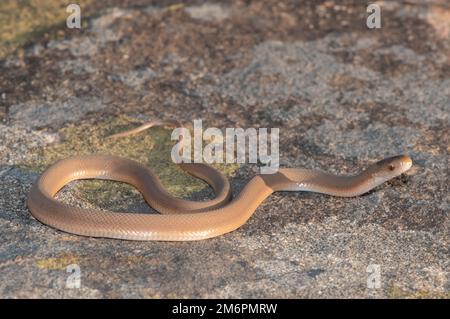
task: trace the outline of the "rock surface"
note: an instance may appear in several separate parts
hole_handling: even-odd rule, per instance
[[[449,190],[450,132],[450,10],[446,1],[382,2],[382,29],[366,29],[366,5],[356,5],[354,1],[268,1],[211,3],[156,1],[109,1],[102,5],[88,1],[82,9],[87,12],[82,30],[69,30],[57,25],[56,37],[35,36],[25,49],[0,60],[0,247],[0,297],[26,297],[175,297],[363,297],[450,298],[450,194]],[[220,237],[198,242],[138,242],[78,237],[52,229],[33,219],[24,205],[28,190],[45,167],[60,158],[82,153],[110,153],[134,158],[152,167],[172,193],[188,198],[203,199],[213,195],[205,184],[185,175],[170,162],[170,131],[161,128],[113,143],[104,137],[148,119],[176,118],[187,122],[202,118],[205,127],[280,127],[280,162],[283,167],[302,167],[326,170],[335,173],[353,173],[384,157],[407,152],[415,162],[412,171],[359,198],[336,198],[310,193],[275,193],[267,199],[244,227]],[[114,182],[78,182],[65,187],[57,198],[72,204],[116,210],[151,211],[136,190]],[[258,170],[254,165],[220,165],[220,169],[229,175],[235,195]],[[67,265],[80,266],[81,288],[69,290]],[[380,287],[367,285],[379,269]]]

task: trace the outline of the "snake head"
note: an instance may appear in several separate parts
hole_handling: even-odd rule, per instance
[[[372,177],[379,182],[383,182],[398,176],[402,174],[408,170],[412,167],[412,159],[407,155],[401,155],[397,156],[386,158],[372,165],[370,168],[372,171]]]

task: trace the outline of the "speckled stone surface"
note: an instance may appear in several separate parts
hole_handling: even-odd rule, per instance
[[[40,38],[0,62],[0,298],[66,297],[149,298],[182,297],[267,297],[450,298],[450,194],[449,190],[450,134],[450,7],[446,1],[381,2],[382,29],[366,29],[366,5],[353,1],[253,1],[212,2],[128,1],[112,0],[88,5],[83,29],[75,31],[61,28],[62,36]],[[150,165],[174,194],[199,200],[213,195],[206,185],[186,176],[169,162],[170,131],[155,128],[143,136],[108,144],[103,137],[139,122],[152,119],[176,118],[185,121],[202,118],[206,127],[280,127],[280,162],[283,167],[302,167],[326,170],[335,173],[353,173],[386,156],[409,153],[415,165],[410,172],[359,198],[336,198],[310,193],[276,193],[269,197],[242,228],[220,237],[198,242],[137,242],[79,237],[51,229],[32,218],[25,205],[28,190],[45,167],[61,157],[82,153],[113,153],[137,159]],[[115,210],[150,211],[136,190],[106,182],[83,182],[70,184],[57,196],[60,200],[83,206],[95,206]],[[230,177],[235,195],[259,169],[252,165],[221,167]],[[77,263],[81,272],[80,289],[68,289],[66,266]],[[380,269],[379,287],[368,286],[374,267]]]

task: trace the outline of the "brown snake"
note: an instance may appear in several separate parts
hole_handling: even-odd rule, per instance
[[[257,175],[251,179],[237,196],[231,201],[231,190],[228,180],[223,174],[206,164],[178,164],[184,170],[190,174],[205,181],[214,189],[216,196],[213,200],[199,202],[179,199],[172,196],[165,190],[157,177],[147,168],[134,160],[108,155],[73,156],[57,162],[46,169],[31,189],[27,200],[27,204],[32,215],[42,223],[67,232],[85,236],[140,240],[184,241],[211,238],[237,229],[251,217],[259,205],[271,194],[276,191],[308,191],[343,197],[351,197],[360,195],[405,172],[413,165],[410,156],[404,155],[387,158],[373,164],[359,174],[350,176],[339,176],[314,170],[291,168],[280,168],[276,174]],[[54,199],[55,195],[69,182],[82,179],[98,179],[118,181],[127,183],[139,190],[148,204],[161,214],[145,214],[126,212],[119,213],[97,209],[85,209],[71,206]],[[178,126],[178,121],[153,121],[127,132],[117,134],[112,137],[118,137],[137,133],[153,126]]]

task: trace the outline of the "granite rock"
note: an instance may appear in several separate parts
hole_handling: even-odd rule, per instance
[[[103,4],[86,1],[83,30],[68,30],[58,24],[54,27],[62,36],[35,35],[22,51],[9,54],[0,61],[0,246],[0,296],[6,298],[64,298],[267,297],[450,298],[450,194],[449,189],[450,139],[450,8],[446,1],[382,2],[382,29],[366,29],[366,7],[351,1],[238,1],[201,4],[189,0],[183,5],[169,1],[109,1]],[[113,153],[145,162],[160,176],[169,190],[178,196],[202,200],[212,196],[211,190],[203,183],[185,175],[170,162],[170,131],[158,129],[113,144],[104,138],[144,120],[174,118],[187,122],[202,118],[206,127],[280,127],[280,162],[283,167],[301,167],[326,170],[335,173],[355,173],[376,160],[401,153],[410,153],[414,163],[413,170],[358,198],[337,198],[311,193],[275,193],[268,198],[245,225],[232,233],[199,242],[139,242],[79,237],[44,226],[30,215],[25,204],[28,190],[44,168],[60,158],[81,153]],[[136,189],[107,182],[76,182],[64,188],[57,198],[74,205],[152,213]],[[235,195],[258,170],[254,164],[219,166],[230,178]],[[79,266],[81,280],[79,289],[69,289],[67,266]],[[376,269],[380,270],[380,286],[367,284]]]

